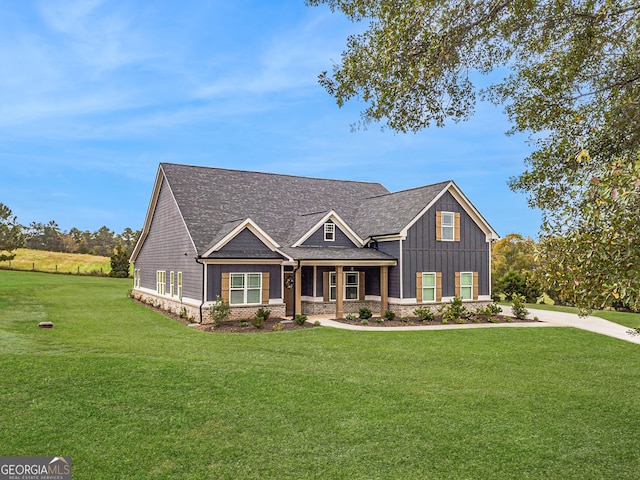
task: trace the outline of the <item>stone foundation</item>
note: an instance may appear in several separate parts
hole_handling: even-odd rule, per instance
[[[150,293],[133,290],[131,294],[133,298],[142,302],[156,307],[171,313],[176,313],[192,323],[196,323],[200,321],[200,315],[199,304],[195,305],[190,302],[182,302],[176,297],[170,297],[155,295]],[[203,317],[206,313],[203,310]]]
[[[306,315],[335,315],[336,311],[336,302],[302,302],[302,313]],[[380,301],[343,301],[343,312],[345,315],[350,314],[358,315],[360,308],[370,308],[374,316],[380,315]]]
[[[404,304],[397,304],[389,303],[388,309],[396,313],[396,316],[400,318],[405,317],[411,317],[415,316],[414,311],[415,310],[420,307],[429,307],[433,313],[438,313],[442,305],[448,304],[450,302],[442,302],[440,303],[426,303]],[[462,303],[466,309],[473,312],[479,307],[483,308],[493,302],[489,301],[466,301]]]
[[[133,290],[132,297],[140,301],[164,310],[168,312],[180,314],[191,322],[196,323],[200,322],[200,304],[196,304],[192,302],[182,302],[176,297],[169,297],[156,295],[148,292]],[[260,307],[270,310],[270,317],[285,318],[285,304],[276,304],[274,305],[268,305],[244,307],[232,307],[229,321],[235,321],[245,319],[249,320],[254,317]],[[209,313],[212,302],[206,302],[202,307],[202,324],[208,324],[212,323]]]

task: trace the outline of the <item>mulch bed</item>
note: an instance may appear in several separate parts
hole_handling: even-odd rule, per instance
[[[256,333],[277,331],[284,330],[294,330],[306,328],[314,328],[313,322],[307,322],[303,325],[298,325],[291,320],[279,318],[269,318],[264,322],[264,326],[260,329],[255,328],[250,321],[247,321],[248,326],[242,328],[240,320],[228,321],[219,326],[214,328],[213,324],[205,324],[194,326],[195,329],[208,332],[245,333]],[[192,325],[192,320],[183,318],[177,313],[164,310],[140,301],[136,299],[132,300],[164,316],[172,319],[185,325]],[[277,326],[280,322],[282,326]],[[205,310],[204,315],[208,314]]]
[[[437,315],[434,321],[424,323],[417,317],[408,317],[408,322],[403,322],[397,317],[393,320],[389,320],[384,317],[383,322],[379,322],[380,317],[375,317],[368,319],[368,324],[363,325],[361,319],[357,318],[353,320],[339,319],[335,320],[342,323],[367,327],[390,327],[442,325],[442,315]],[[484,316],[474,316],[473,319],[467,319],[461,322],[461,324],[477,324],[500,323],[528,323],[537,322],[534,320],[521,320],[511,316],[499,314],[494,316],[491,322]],[[457,322],[449,322],[449,324],[455,325]]]
[[[192,328],[208,332],[235,333],[262,333],[285,330],[295,330],[307,328],[314,328],[314,324],[308,320],[304,325],[299,325],[289,319],[275,318],[269,318],[264,322],[264,326],[260,329],[255,328],[248,320],[246,326],[242,326],[239,320],[228,321],[217,327],[210,324],[197,325]],[[399,327],[433,325],[442,325],[442,315],[436,315],[435,321],[424,323],[417,317],[408,317],[408,322],[403,322],[397,317],[393,320],[386,319],[382,322],[378,322],[379,317],[370,318],[367,325],[363,325],[361,319],[348,320],[344,318],[334,320],[342,323],[367,327]],[[512,323],[528,323],[535,322],[535,320],[520,320],[514,317],[500,314],[495,316],[495,322],[490,322],[483,316],[476,316],[474,320],[465,320],[463,324]],[[133,299],[138,303],[180,323],[187,325],[192,324],[189,319],[182,318],[176,313],[172,313]]]

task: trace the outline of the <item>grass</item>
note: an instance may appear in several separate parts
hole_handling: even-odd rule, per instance
[[[636,448],[640,417],[638,382],[640,351],[636,345],[573,328],[508,328],[402,332],[354,332],[322,328],[251,334],[205,333],[190,329],[128,300],[129,280],[0,271],[0,435],[3,455],[71,455],[74,479],[326,478],[330,479],[411,478],[453,479],[558,478],[568,479],[637,478],[640,451]],[[53,321],[54,329],[37,329],[38,321]]]
[[[31,271],[33,270],[41,272],[83,274],[108,274],[111,270],[110,258],[107,257],[85,254],[54,252],[30,249],[16,249],[16,257],[10,262],[4,262],[0,263],[0,268],[6,268],[14,270]]]

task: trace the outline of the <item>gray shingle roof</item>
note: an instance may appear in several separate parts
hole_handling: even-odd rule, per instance
[[[333,210],[350,225],[356,224],[359,207],[363,199],[388,193],[387,189],[378,183],[332,180],[184,165],[162,163],[161,168],[167,180],[197,249],[201,254],[220,240],[241,221],[250,218],[282,246],[289,246],[298,239],[323,215],[318,213]]]
[[[356,223],[352,226],[362,238],[379,235],[397,234],[413,220],[423,209],[437,197],[450,182],[446,181],[439,183],[382,195],[361,200]]]
[[[372,236],[398,234],[432,201],[438,196],[450,182],[444,182],[392,193],[379,183],[334,180],[163,163],[161,167],[198,251],[202,255],[245,220],[249,218],[279,244],[282,252],[294,258],[312,260],[384,260],[392,257],[373,249],[322,247],[290,247],[333,209],[362,239]],[[219,252],[213,256],[236,256],[239,252],[231,253]]]

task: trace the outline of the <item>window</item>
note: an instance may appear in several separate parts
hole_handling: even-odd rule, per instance
[[[157,271],[157,293],[160,295],[165,295],[166,293],[166,271]]]
[[[422,273],[422,302],[431,302],[436,301],[436,273]]]
[[[473,272],[460,272],[460,298],[463,300],[473,300]]]
[[[170,296],[173,297],[174,295],[174,288],[175,278],[174,271],[171,271],[170,274]]]
[[[262,297],[262,273],[230,273],[230,287],[229,304],[260,304]]]
[[[139,288],[140,286],[140,269],[134,269],[134,288]]]
[[[343,299],[348,300],[355,300],[359,299],[359,272],[343,272]],[[330,272],[329,277],[329,301],[336,301],[336,272]]]
[[[358,294],[359,272],[345,272],[344,275],[345,280],[344,283],[344,300],[358,300]]]
[[[178,272],[177,275],[177,283],[178,281],[177,288],[177,293],[178,297],[182,302],[182,283],[183,279],[182,272]]]
[[[324,226],[324,240],[327,241],[335,241],[335,224],[331,223],[325,223]]]
[[[454,241],[455,217],[454,213],[450,212],[441,212],[441,239],[444,241]]]
[[[336,299],[336,272],[330,272],[329,279],[329,300],[331,301],[335,301]]]

